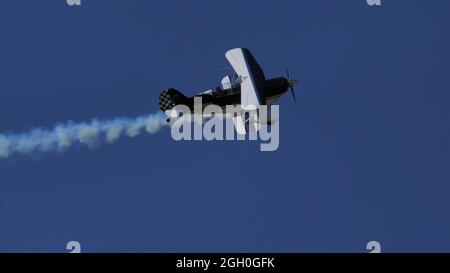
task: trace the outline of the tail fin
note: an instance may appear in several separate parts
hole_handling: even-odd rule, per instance
[[[160,110],[164,112],[171,109],[176,105],[181,104],[185,104],[187,97],[185,96],[179,91],[173,88],[172,88],[164,90],[160,95],[159,98],[159,102]]]

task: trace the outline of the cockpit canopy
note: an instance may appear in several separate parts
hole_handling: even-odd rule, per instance
[[[221,82],[221,87],[223,90],[232,89],[232,84],[229,76],[228,75],[224,77]]]
[[[214,89],[211,89],[201,93],[202,94],[208,95],[212,95],[218,97],[231,94],[238,93],[239,91],[240,79],[238,79],[233,83],[230,78],[231,77],[227,75],[222,79],[221,83],[222,84]]]

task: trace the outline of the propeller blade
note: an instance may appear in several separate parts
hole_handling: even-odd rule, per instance
[[[289,83],[289,87],[291,91],[295,104],[296,102],[296,98],[293,86],[298,82],[296,80],[291,80],[291,75],[289,70],[286,66],[286,69],[287,79]]]
[[[295,103],[296,103],[296,98],[294,90],[294,89],[291,85],[290,89]]]

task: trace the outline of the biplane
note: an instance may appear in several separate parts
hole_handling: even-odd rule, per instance
[[[192,111],[197,108],[204,110],[207,106],[212,104],[223,108],[224,114],[232,118],[236,129],[239,134],[246,134],[247,129],[246,125],[253,124],[256,128],[261,123],[271,124],[276,121],[259,116],[259,110],[262,105],[270,106],[289,90],[291,91],[294,101],[296,101],[294,87],[298,80],[292,79],[288,69],[286,77],[279,77],[270,79],[266,79],[263,71],[250,51],[245,48],[235,48],[226,52],[225,56],[235,72],[233,79],[228,75],[222,79],[220,86],[203,92],[191,97],[187,97],[179,91],[173,88],[166,89],[160,94],[159,101],[160,110],[166,113],[168,123],[173,122],[173,117],[179,118],[178,114],[170,113],[170,111],[176,111],[176,105],[182,105],[186,106]],[[227,113],[226,110],[229,105],[235,106],[234,109],[239,109],[237,115],[234,113]],[[210,113],[201,111],[202,118],[211,118],[215,113]],[[202,105],[198,105],[199,100]]]

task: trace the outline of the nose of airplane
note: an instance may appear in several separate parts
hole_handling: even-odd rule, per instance
[[[299,81],[294,79],[290,79],[288,80],[289,84],[289,88],[290,86],[291,88],[295,86],[298,82]]]

